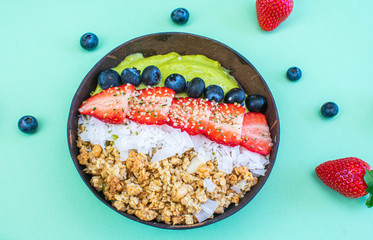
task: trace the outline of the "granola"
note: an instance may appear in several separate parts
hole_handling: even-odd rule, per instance
[[[221,214],[231,204],[238,204],[240,199],[257,183],[258,179],[252,175],[246,166],[237,167],[229,174],[219,170],[217,161],[209,161],[200,164],[194,173],[188,173],[188,167],[197,153],[192,149],[185,152],[180,156],[177,155],[160,161],[152,162],[149,155],[130,151],[126,160],[121,160],[119,151],[108,142],[104,149],[98,144],[92,144],[87,141],[83,141],[79,136],[77,143],[80,153],[77,158],[80,164],[86,166],[85,172],[92,175],[90,183],[98,191],[102,191],[105,197],[117,210],[136,215],[139,219],[147,221],[156,221],[174,225],[179,224],[193,224],[199,222],[195,215],[201,211],[201,205],[208,200],[218,201],[219,204],[214,213]],[[210,180],[215,186],[212,191],[208,191],[203,180]]]

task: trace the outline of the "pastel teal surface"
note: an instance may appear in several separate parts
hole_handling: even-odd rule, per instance
[[[350,156],[360,157],[372,165],[373,101],[373,21],[372,17],[373,1],[294,0],[294,10],[288,19],[271,33],[259,29],[256,17],[254,0],[217,1],[198,0],[178,1],[165,0],[71,1],[11,1],[1,0],[0,4],[1,14],[0,67],[1,71],[0,120],[1,173],[0,178],[0,239],[12,240],[33,239],[229,239],[361,239],[368,237],[372,225],[373,209],[367,209],[364,204],[365,199],[347,199],[323,185],[314,174],[314,168],[323,161]],[[104,205],[89,190],[80,177],[69,155],[66,134],[67,118],[71,100],[81,81],[91,68],[109,51],[128,40],[145,34],[166,31],[180,31],[203,35],[223,42],[242,54],[256,67],[268,84],[275,98],[281,122],[281,142],[275,166],[267,182],[257,196],[243,209],[227,219],[206,227],[184,231],[173,231],[154,228],[127,219]],[[27,114],[34,115],[39,121],[39,131],[32,135],[23,134],[17,128],[18,119]],[[79,44],[80,36],[89,31],[96,33],[100,41],[97,49],[90,52],[83,50]],[[181,6],[190,10],[190,20],[184,27],[173,24],[170,19],[171,10]],[[334,119],[326,120],[320,116],[319,109],[325,101],[336,101],[341,111]],[[290,82],[285,78],[286,71],[291,65],[302,68],[303,76],[299,82]]]

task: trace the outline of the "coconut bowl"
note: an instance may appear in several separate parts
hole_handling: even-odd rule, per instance
[[[274,99],[269,88],[263,78],[250,62],[240,54],[231,48],[224,44],[206,37],[186,33],[172,32],[158,33],[142,36],[129,41],[116,48],[103,57],[88,73],[82,81],[74,96],[72,101],[68,119],[67,134],[68,144],[71,156],[76,168],[86,185],[99,200],[113,210],[126,217],[140,223],[160,228],[169,229],[186,229],[202,227],[222,220],[237,212],[249,203],[263,187],[273,168],[278,150],[280,132],[279,119]],[[170,53],[168,52],[176,52],[182,55],[187,55],[200,54],[217,61],[225,68],[231,71],[231,75],[234,76],[237,82],[248,95],[253,94],[259,94],[265,96],[268,102],[268,106],[265,112],[273,141],[273,146],[270,154],[269,163],[266,167],[266,172],[265,176],[259,177],[258,182],[240,201],[237,205],[232,204],[221,214],[215,214],[214,218],[205,220],[205,221],[191,225],[169,225],[161,222],[153,221],[144,221],[135,216],[119,211],[111,205],[111,202],[106,200],[102,192],[99,192],[90,184],[91,176],[83,171],[85,166],[80,165],[77,159],[79,152],[76,142],[78,137],[78,118],[79,114],[78,109],[83,101],[89,98],[91,92],[95,90],[98,76],[102,71],[116,66],[127,56],[134,53],[142,53],[146,57],[154,55]]]

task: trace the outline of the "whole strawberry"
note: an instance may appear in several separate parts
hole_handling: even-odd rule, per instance
[[[256,5],[257,16],[259,24],[262,30],[267,31],[271,31],[278,27],[283,21],[285,21],[292,11],[293,7],[293,0],[257,0]]]
[[[362,197],[369,193],[370,193],[366,203],[368,207],[373,207],[373,172],[368,164],[362,160],[358,158],[353,157],[349,157],[325,162],[316,167],[315,171],[318,177],[329,187],[338,192],[346,197],[351,198],[357,198]]]

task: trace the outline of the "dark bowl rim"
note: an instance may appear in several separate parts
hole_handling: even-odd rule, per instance
[[[276,159],[280,141],[280,122],[276,104],[271,91],[266,82],[254,66],[242,55],[227,45],[214,39],[199,35],[185,32],[170,31],[168,32],[161,32],[146,34],[139,36],[123,43],[106,54],[92,67],[83,79],[73,97],[70,108],[67,124],[67,136],[69,151],[75,167],[77,170],[82,180],[96,197],[107,206],[122,215],[130,219],[143,224],[159,228],[166,229],[181,230],[192,229],[206,226],[225,219],[237,212],[247,205],[257,194],[265,184],[272,170]],[[95,68],[103,63],[106,58],[112,56],[112,53],[125,46],[126,45],[144,38],[151,37],[151,36],[158,37],[164,36],[165,35],[182,35],[195,37],[210,41],[232,52],[248,65],[255,71],[266,88],[273,102],[275,118],[276,120],[273,126],[277,124],[277,128],[276,141],[273,146],[273,151],[270,157],[274,157],[266,167],[266,175],[258,178],[258,182],[255,186],[255,191],[251,190],[245,194],[250,194],[249,198],[247,198],[245,202],[241,202],[241,198],[239,204],[228,211],[214,216],[214,218],[206,220],[203,222],[190,225],[170,225],[165,223],[150,221],[144,221],[133,215],[118,210],[102,197],[99,193],[90,183],[91,182],[85,180],[83,176],[85,173],[79,169],[80,164],[78,162],[74,154],[70,145],[70,122],[73,121],[73,114],[74,112],[72,108],[73,103],[77,96],[79,91],[89,79],[90,72]]]

